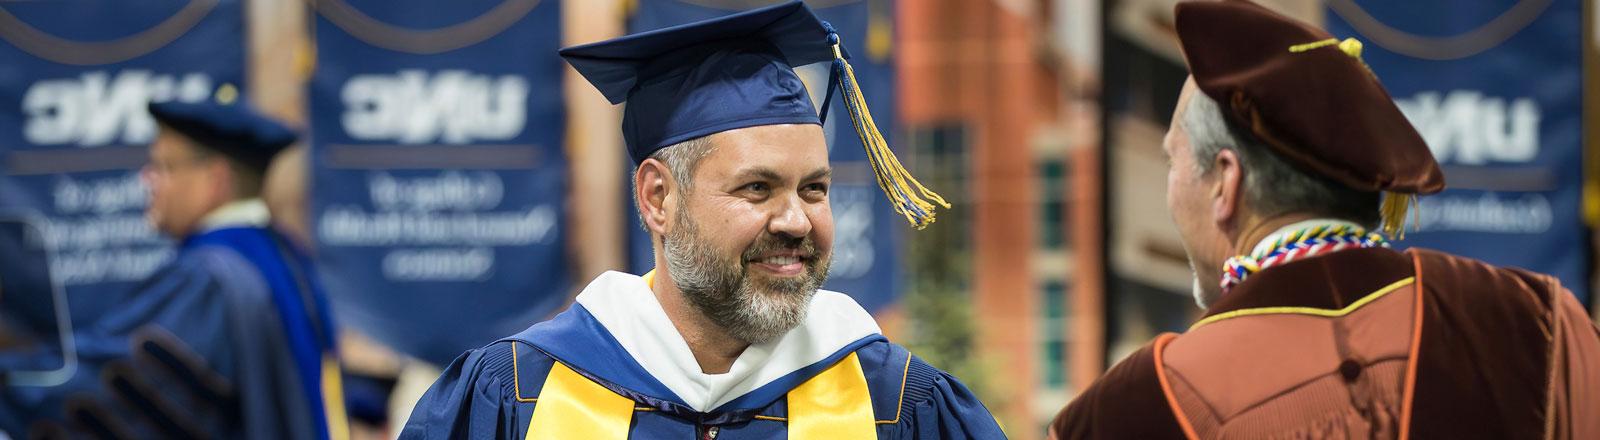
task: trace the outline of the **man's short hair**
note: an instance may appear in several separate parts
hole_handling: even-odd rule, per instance
[[[246,163],[231,157],[223,156],[232,172],[234,195],[236,199],[260,197],[264,183],[266,168]]]
[[[1243,176],[1243,199],[1253,212],[1265,218],[1290,213],[1310,213],[1318,216],[1350,221],[1371,229],[1379,226],[1381,193],[1355,190],[1323,177],[1306,173],[1286,162],[1257,138],[1226,120],[1218,103],[1202,92],[1194,91],[1180,122],[1188,135],[1198,172],[1202,175],[1211,172],[1216,155],[1223,149],[1233,150],[1238,155]]]
[[[708,135],[674,144],[660,149],[651,154],[649,158],[658,160],[664,164],[682,190],[686,193],[692,189],[693,174],[701,162],[712,150],[712,144]],[[636,214],[639,216],[641,228],[648,230],[644,220],[642,206],[639,206],[637,194],[635,193]]]
[[[186,135],[179,133],[178,135],[190,141],[197,155],[203,158],[221,158],[229,168],[232,175],[232,186],[234,193],[234,199],[246,199],[260,196],[264,185],[265,173],[270,164],[254,163],[231,156],[218,149],[211,147],[196,139],[190,138]]]

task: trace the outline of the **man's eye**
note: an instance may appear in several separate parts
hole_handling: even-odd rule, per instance
[[[758,192],[766,192],[770,189],[769,185],[763,182],[753,182],[745,185],[742,189],[747,191]]]
[[[818,193],[823,195],[827,194],[828,190],[828,185],[821,183],[814,183],[808,185],[803,188],[805,191]]]

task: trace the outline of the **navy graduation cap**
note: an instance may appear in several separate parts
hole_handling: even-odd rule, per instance
[[[231,99],[219,99],[215,101],[188,103],[175,101],[153,102],[148,105],[148,110],[155,120],[193,140],[202,147],[236,159],[258,169],[265,169],[275,155],[296,141],[297,135],[285,126],[252,110],[247,104]],[[218,96],[226,95],[219,91]]]
[[[876,126],[860,92],[836,31],[799,0],[711,19],[563,49],[559,53],[613,104],[627,103],[622,123],[623,138],[636,165],[664,147],[719,132],[754,126],[782,124],[823,124],[821,119],[794,67],[832,61],[828,90],[822,106],[824,116],[837,87],[867,154],[878,184],[900,213],[918,230],[933,222],[935,206],[951,207],[940,196],[923,186],[901,165]]]

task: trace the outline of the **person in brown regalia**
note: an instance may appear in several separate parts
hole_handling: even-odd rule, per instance
[[[1165,334],[1122,361],[1060,413],[1050,428],[1053,438],[1417,438],[1600,439],[1600,333],[1571,294],[1553,277],[1428,250],[1391,251],[1385,238],[1401,235],[1405,214],[1417,196],[1442,191],[1445,179],[1426,145],[1361,59],[1359,40],[1338,40],[1321,30],[1243,1],[1183,2],[1176,9],[1176,28],[1192,76],[1184,88],[1163,146],[1170,159],[1167,201],[1195,271],[1195,297],[1207,313],[1183,335]]]

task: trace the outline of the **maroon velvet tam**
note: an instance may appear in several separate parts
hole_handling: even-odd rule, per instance
[[[1305,171],[1318,174],[1357,190],[1406,194],[1432,194],[1444,189],[1444,176],[1426,144],[1359,56],[1361,42],[1351,39],[1340,42],[1325,31],[1244,0],[1182,2],[1176,6],[1176,26],[1183,52],[1199,89],[1218,102],[1229,120],[1268,144],[1274,152]]]

